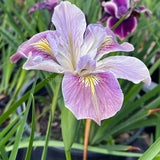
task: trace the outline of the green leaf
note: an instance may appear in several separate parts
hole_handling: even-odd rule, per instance
[[[13,18],[12,13],[10,10],[8,12],[7,8],[4,3],[0,2],[1,7],[2,9],[8,17],[7,18],[7,24],[8,22],[10,27],[11,26],[17,33],[17,34],[21,36],[21,39],[25,40],[25,37],[23,33],[16,22],[17,21]]]
[[[159,145],[160,147],[160,136],[149,148],[139,159],[140,160],[151,160],[159,153],[160,149]]]
[[[30,36],[31,36],[36,33],[34,29],[33,28],[30,23],[28,23],[24,16],[22,14],[18,13],[18,12],[13,5],[13,1],[5,0],[4,0],[5,4],[9,7],[11,11],[13,11],[18,18],[21,23],[25,28],[28,32]]]
[[[61,123],[62,129],[62,133],[64,145],[65,149],[66,157],[67,158],[67,155],[69,155],[71,148],[77,134],[79,126],[79,122],[72,113],[72,112],[67,109],[64,105],[64,104],[63,102],[62,114]],[[68,159],[66,160],[70,159],[68,157]]]
[[[0,132],[0,140],[2,140],[5,137],[5,135],[7,135],[7,133],[9,132],[9,130],[11,130],[12,129],[12,127],[15,128],[15,126],[14,125],[16,124],[17,121],[17,122],[23,113],[23,112],[18,116],[8,125]],[[14,126],[14,127],[13,126]],[[0,142],[1,142],[1,141]],[[0,146],[1,146],[1,145]]]
[[[102,147],[88,146],[88,151],[99,153],[105,154],[108,155],[122,156],[125,157],[139,157],[143,155],[139,153],[135,153],[120,151],[111,151],[108,149]],[[62,147],[60,148],[64,147],[64,146],[63,142],[60,141],[50,140],[48,144],[48,146],[53,147]],[[43,147],[45,143],[45,141],[43,140],[38,140],[33,142],[33,147]],[[84,148],[83,144],[80,144],[74,143],[72,147],[74,149],[82,150],[83,152],[83,146]],[[25,148],[27,147],[29,143],[28,141],[24,141],[19,144],[19,148]],[[6,151],[11,151],[13,148],[13,144],[12,146],[6,147]]]
[[[32,147],[34,138],[35,126],[35,102],[33,94],[32,97],[32,121],[31,125],[32,123],[31,132],[29,143],[29,145],[27,151],[25,160],[30,160],[31,153],[32,151]]]
[[[152,90],[145,94],[139,99],[134,102],[130,103],[126,106],[123,106],[121,110],[113,117],[109,119],[105,120],[101,127],[99,128],[94,137],[92,140],[91,144],[97,143],[101,141],[102,140],[106,139],[108,137],[113,134],[113,128],[115,128],[114,130],[120,130],[119,126],[123,127],[121,129],[126,126],[123,126],[123,123],[121,126],[120,123],[123,119],[124,123],[130,123],[129,120],[129,119],[133,117],[134,115],[126,120],[125,117],[131,113],[139,107],[144,103],[149,100],[157,94],[159,93],[160,88],[160,84]],[[159,98],[156,99],[151,102],[153,103],[150,103],[149,107],[156,107],[159,101]],[[141,116],[141,118],[147,115],[147,111],[142,115],[139,112],[140,117],[137,117],[138,119],[133,119],[133,122],[137,122],[137,121]],[[112,131],[111,133],[111,129],[112,127]],[[139,89],[136,87],[135,87],[135,88]],[[145,107],[146,109],[147,109],[147,107]],[[127,126],[129,126],[128,124]]]
[[[14,36],[10,34],[5,30],[2,28],[0,28],[0,32],[3,36],[6,41],[12,46],[12,48],[16,50],[19,45],[19,42],[16,40]]]
[[[12,130],[8,132],[8,134],[4,137],[3,138],[2,140],[1,138],[0,144],[0,148],[2,148],[8,141],[13,135],[17,130],[17,129],[21,123],[22,121],[21,119],[13,128]]]
[[[7,119],[9,115],[15,111],[17,107],[18,107],[25,101],[29,98],[30,94],[31,91],[28,91],[25,95],[12,105],[10,106],[8,110],[4,113],[3,114],[0,118],[0,125]],[[54,73],[50,75],[36,86],[35,88],[35,92],[33,93],[35,93],[39,90],[45,85],[49,82],[47,81],[51,81],[54,77],[55,79],[55,76],[58,74]]]
[[[48,126],[45,140],[45,143],[41,159],[44,160],[46,160],[48,145],[49,140],[51,131],[51,126],[53,121],[54,115],[54,114],[56,107],[58,97],[59,91],[61,84],[61,78],[62,80],[61,76],[58,76],[56,77],[57,81],[57,85],[55,90],[53,99],[51,107],[51,112],[50,114]]]
[[[20,126],[17,131],[16,136],[17,137],[14,143],[13,149],[9,158],[9,160],[14,160],[16,157],[18,150],[19,145],[24,129],[24,128],[27,118],[30,107],[31,102],[32,98],[32,96],[31,96],[34,92],[37,80],[38,75],[37,73],[36,78],[33,85],[31,90],[31,94],[28,100],[27,106],[23,117],[21,120],[22,120],[22,122]]]
[[[1,148],[0,151],[0,160],[2,156],[2,160],[8,160],[8,156],[7,153],[4,148]]]

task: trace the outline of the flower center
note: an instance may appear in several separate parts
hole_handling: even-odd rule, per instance
[[[127,7],[123,6],[120,6],[118,9],[118,15],[119,17],[123,17],[128,11]]]
[[[97,77],[93,75],[89,75],[91,76],[84,77],[80,77],[79,82],[85,87],[90,87],[92,93],[94,96],[95,90],[95,85],[97,85],[99,81]]]

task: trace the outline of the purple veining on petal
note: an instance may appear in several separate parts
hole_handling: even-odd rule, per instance
[[[127,52],[135,50],[134,49],[133,45],[129,43],[125,42],[121,44],[119,44],[116,40],[116,38],[113,32],[114,31],[112,31],[108,28],[106,28],[106,32],[108,36],[108,40],[107,38],[106,41],[102,43],[103,44],[99,47],[96,57],[97,61],[98,60],[105,54],[107,54],[111,52],[119,51],[123,51]]]
[[[134,33],[132,32],[136,29],[137,23],[137,21],[135,17],[131,17],[129,18],[124,20],[120,25],[116,27],[113,31],[121,40],[125,39],[128,35],[129,34]],[[111,28],[116,24],[118,20],[114,18],[110,17],[107,22],[109,28]]]
[[[101,68],[105,71],[109,71],[113,73],[117,79],[118,78],[126,79],[133,82],[134,83],[138,83],[142,81],[148,85],[150,85],[151,81],[150,75],[148,70],[146,66],[143,62],[138,59],[134,57],[126,56],[113,56],[106,58],[97,64],[100,71],[100,67]]]
[[[63,54],[65,54],[72,59],[72,63],[77,62],[77,61],[79,57],[79,51],[81,46],[83,42],[83,37],[86,27],[86,22],[84,13],[77,7],[69,2],[67,0],[65,3],[61,3],[57,6],[55,8],[54,13],[52,17],[52,21],[56,28],[56,30],[60,35],[60,42],[64,49],[65,49],[66,53]],[[75,67],[75,64],[73,64],[73,67]]]
[[[27,58],[27,60],[23,66],[23,69],[30,70],[42,70],[50,72],[63,73],[64,73],[64,70],[55,60],[48,58],[45,57],[40,55],[32,56],[32,52],[30,52]]]
[[[62,84],[62,88],[65,104],[67,108],[73,112],[77,119],[91,119],[95,121],[96,123],[100,125],[101,121],[101,120],[114,116],[120,109],[122,105],[123,101],[123,94],[118,83],[118,82],[112,74],[108,72],[104,73],[99,73],[93,76],[97,77],[97,81],[94,85],[95,89],[95,95],[92,93],[90,84],[88,82],[84,81],[83,82],[83,77],[81,77],[74,75],[68,74],[64,76]]]
[[[28,56],[31,51],[33,55],[32,56],[40,55],[47,58],[52,59],[54,58],[49,54],[48,54],[42,50],[39,49],[35,47],[36,46],[31,44],[36,43],[40,41],[41,40],[46,40],[48,34],[53,35],[55,34],[55,31],[44,31],[46,32],[42,32],[35,35],[33,37],[22,44],[20,45],[17,51],[14,55],[12,55],[10,59],[12,61],[10,62],[16,63],[20,58],[24,57],[28,57]]]
[[[81,48],[81,56],[83,56],[87,54],[93,59],[94,59],[97,53],[97,49],[103,42],[106,39],[107,35],[107,34],[104,27],[100,24],[90,24],[89,26],[88,24],[84,37],[84,42]]]
[[[65,1],[60,3],[55,9],[52,19],[56,29],[56,31],[48,31],[37,34],[20,46],[17,51],[11,58],[11,62],[17,62],[22,57],[28,58],[23,67],[24,69],[29,70],[33,69],[42,70],[64,74],[62,85],[62,90],[66,108],[71,110],[78,119],[91,119],[100,125],[102,120],[114,116],[121,108],[123,101],[123,94],[116,78],[122,78],[127,79],[135,83],[142,81],[149,85],[151,80],[148,69],[146,67],[141,61],[135,58],[122,56],[109,57],[101,60],[101,57],[105,54],[116,51],[133,51],[134,47],[130,44],[126,42],[119,44],[116,40],[114,33],[108,28],[106,28],[99,24],[93,24],[86,26],[85,15],[80,9],[70,3]],[[132,17],[130,18],[123,21],[122,23],[121,29],[123,32],[124,25],[130,25],[131,31],[132,32],[136,26],[136,18]],[[130,29],[126,28],[125,32],[130,32]],[[115,2],[122,3],[121,0]],[[124,34],[120,37],[124,39]]]

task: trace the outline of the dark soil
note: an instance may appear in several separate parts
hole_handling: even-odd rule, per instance
[[[52,123],[51,134],[51,139],[59,140],[62,141],[61,126],[61,122],[60,117],[61,113],[58,107],[58,105],[55,111],[54,118],[54,119]],[[46,135],[49,119],[50,114],[50,110],[43,114],[43,116],[37,121],[36,122],[36,132],[42,136],[45,136]],[[50,104],[50,101],[48,100],[48,103],[45,103],[39,102],[37,99],[35,105],[36,113],[36,117],[37,117],[42,114],[45,110],[49,108]],[[29,123],[27,124],[30,124],[32,119],[31,120],[32,116],[32,113],[31,108],[30,110],[27,122]],[[50,99],[49,98],[47,95],[46,98],[46,99]]]

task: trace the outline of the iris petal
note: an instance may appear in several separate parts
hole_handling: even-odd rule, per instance
[[[52,21],[56,28],[56,30],[60,35],[60,43],[63,48],[65,52],[62,54],[64,54],[70,58],[74,69],[76,67],[76,63],[78,60],[80,52],[80,48],[83,42],[83,37],[86,27],[85,15],[84,14],[79,8],[67,1],[66,2],[62,2],[56,7],[55,8],[54,13],[52,19]]]
[[[136,17],[129,17],[129,18],[124,20],[120,25],[116,27],[113,31],[121,40],[125,39],[129,34],[133,33],[137,26],[137,21]],[[114,18],[110,17],[109,19],[108,17],[107,24],[110,29],[111,28],[118,22],[118,20]]]
[[[64,69],[57,63],[52,59],[48,59],[43,57],[44,56],[32,56],[32,52],[31,51],[27,58],[27,60],[23,66],[23,69],[30,70],[42,70],[51,72],[62,73],[64,72]]]
[[[97,54],[97,49],[103,42],[107,36],[107,34],[104,27],[102,25],[98,24],[91,24],[87,27],[84,38],[84,42],[81,49],[81,56],[84,56],[85,54],[89,54],[91,58],[95,58],[96,52]]]
[[[112,72],[115,76],[117,78],[127,79],[128,80],[133,82],[134,83],[138,83],[142,81],[147,84],[150,85],[151,81],[150,75],[148,70],[144,63],[138,59],[134,57],[126,56],[114,56],[103,59],[103,60],[98,62],[97,65],[97,69],[99,68],[100,71],[100,67],[103,71],[108,71]]]
[[[12,56],[11,56],[10,60],[15,63],[16,62],[21,58],[23,57],[27,58],[28,57],[30,52],[32,52],[32,56],[37,56],[38,54],[38,56],[42,55],[40,56],[45,57],[48,59],[54,59],[53,54],[51,56],[50,52],[51,54],[50,46],[48,44],[47,40],[47,36],[48,34],[53,35],[55,34],[55,31],[44,31],[46,32],[42,32],[35,35],[30,39],[19,46],[19,47],[16,53]]]
[[[96,57],[97,60],[99,60],[102,56],[111,52],[120,51],[124,51],[126,52],[135,50],[134,49],[134,48],[132,44],[125,42],[121,44],[119,44],[116,40],[116,38],[114,34],[109,28],[105,28],[106,32],[108,36],[107,36],[105,41],[99,46],[98,51]]]
[[[102,120],[111,117],[117,113],[120,109],[122,105],[123,99],[123,94],[121,90],[118,82],[112,74],[108,72],[104,72],[106,73],[99,73],[92,75],[89,76],[91,77],[81,77],[76,75],[66,74],[63,79],[62,85],[62,89],[65,103],[66,107],[71,110],[78,120],[79,119],[91,119],[95,121],[96,123],[100,125],[101,121]]]
[[[103,2],[102,5],[104,8],[105,12],[106,12],[110,15],[114,17],[117,17],[118,13],[118,9],[116,4],[112,2]]]
[[[88,74],[93,72],[96,68],[96,61],[92,59],[91,58],[88,54],[86,55],[81,57],[77,65],[78,70],[78,74],[85,74],[85,72],[88,73]]]
[[[129,8],[130,0],[111,0],[118,6],[123,6],[127,8],[128,9]]]

